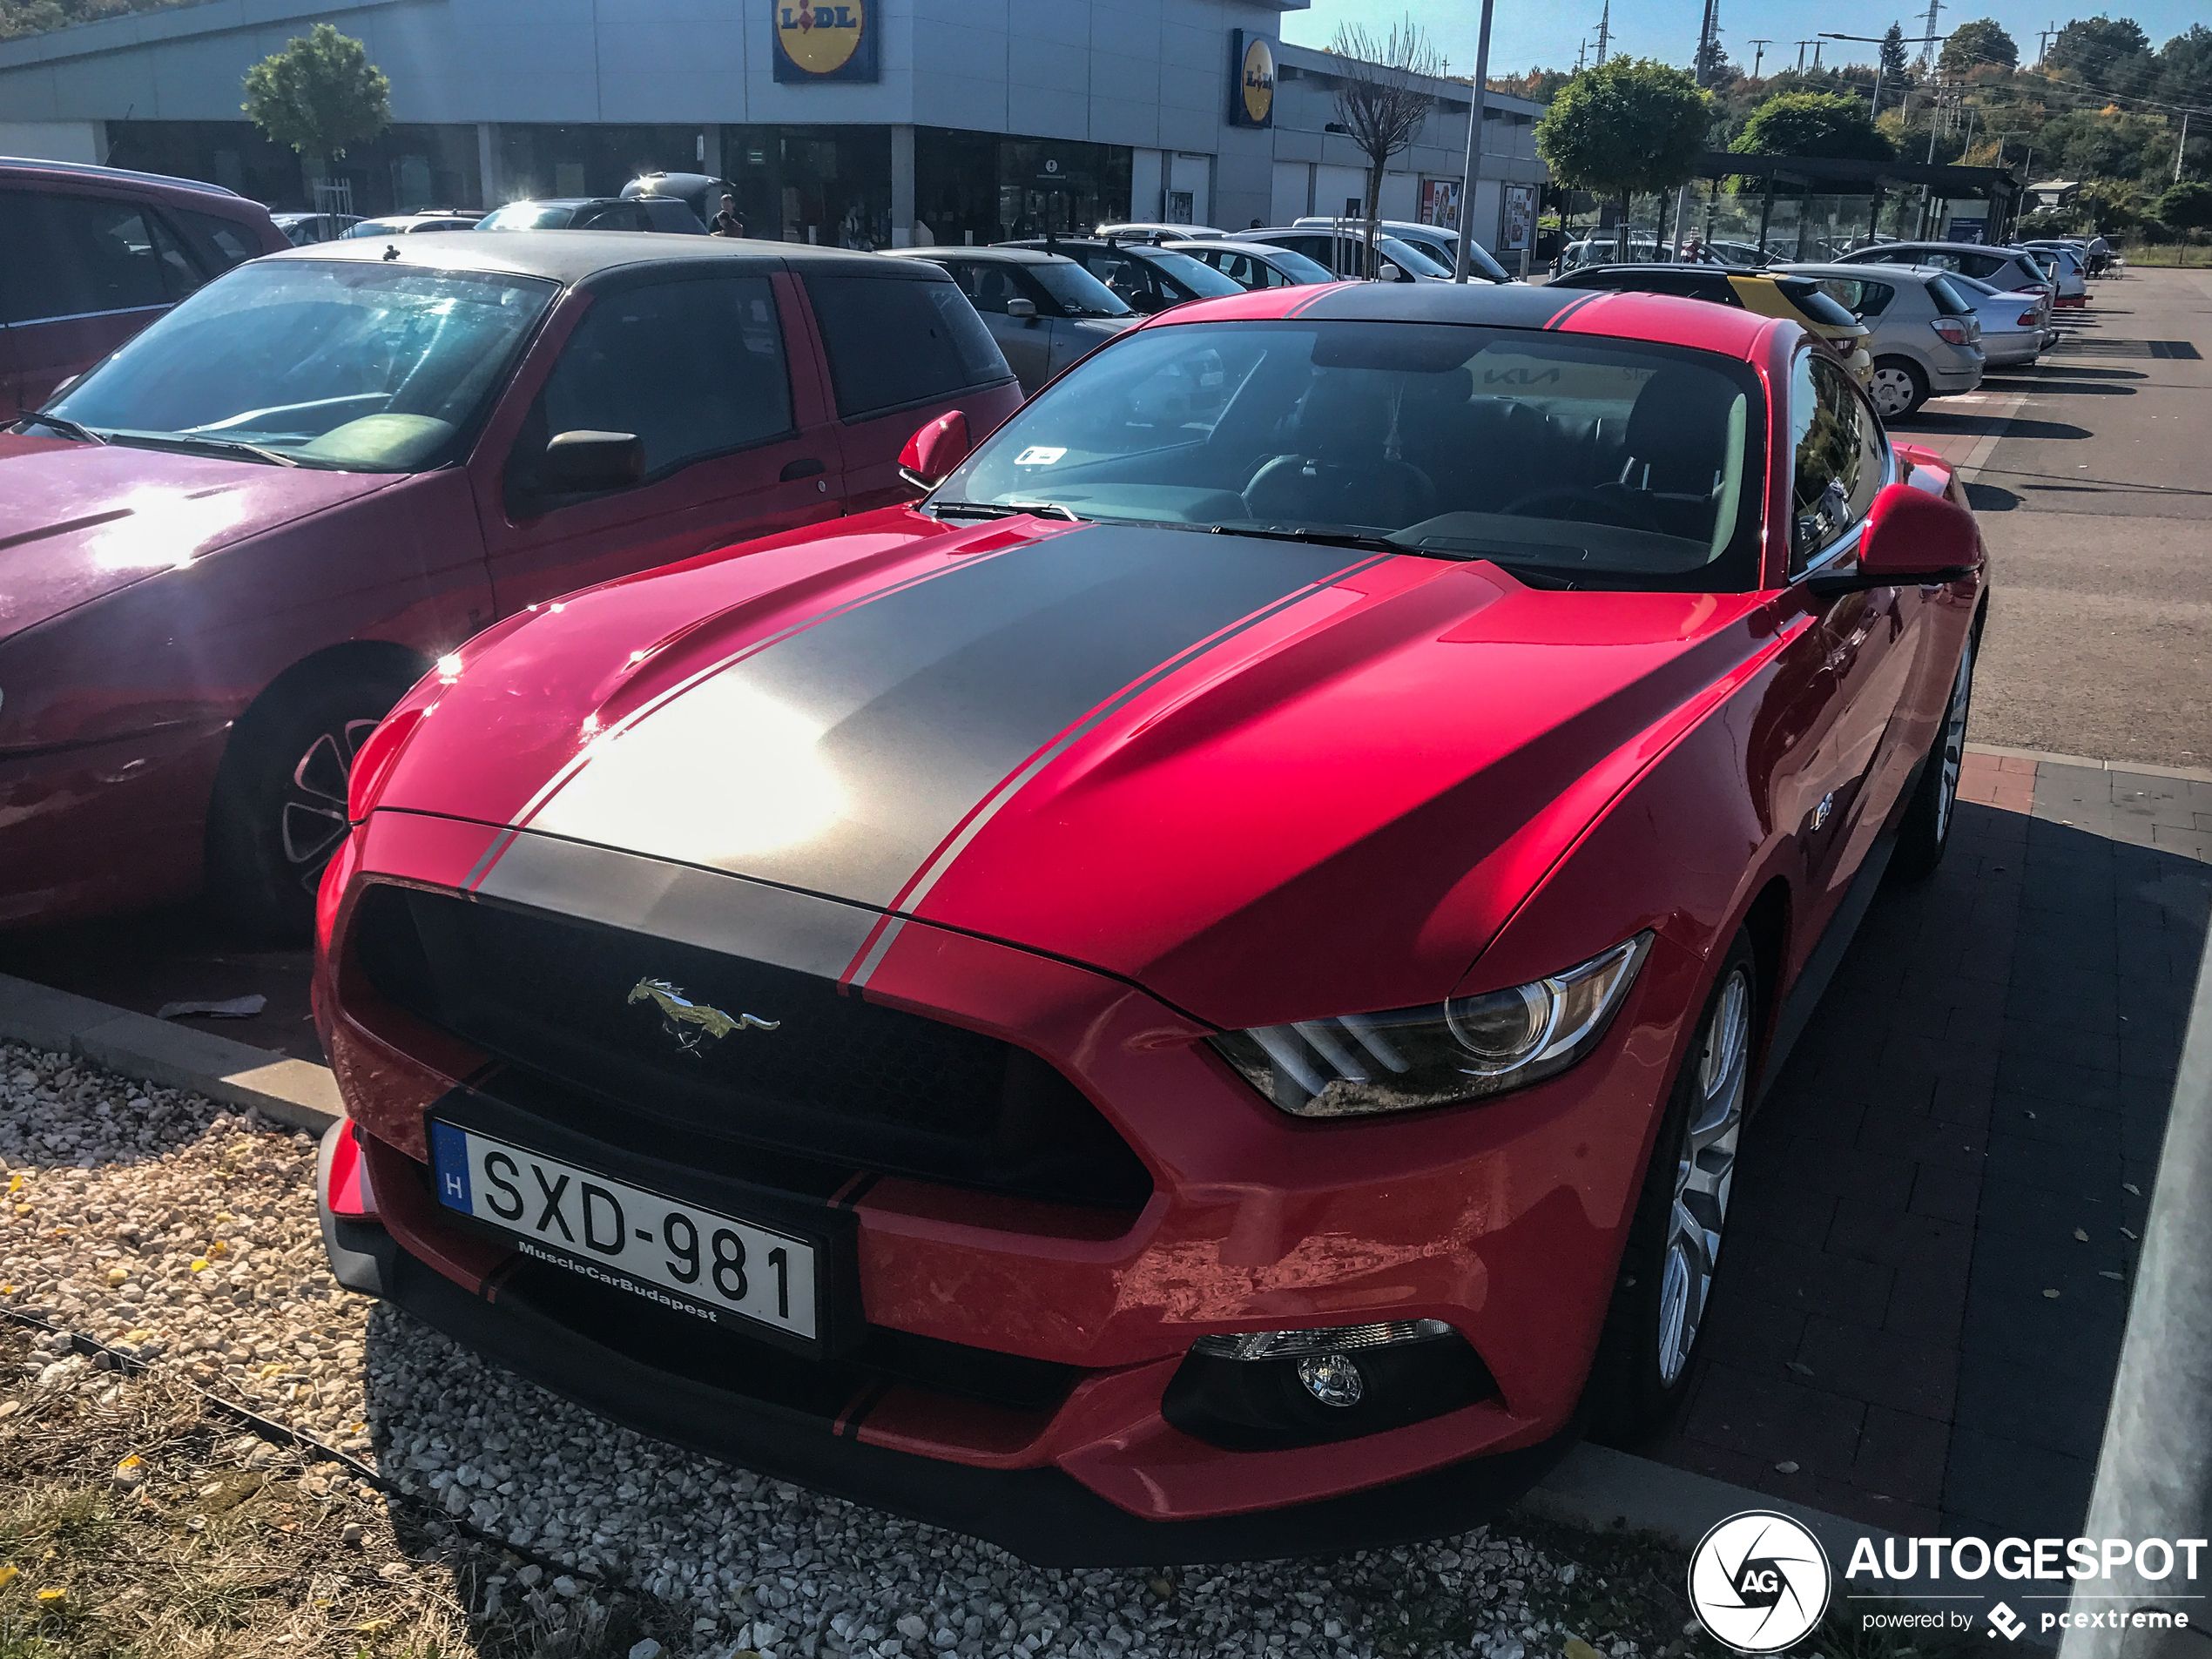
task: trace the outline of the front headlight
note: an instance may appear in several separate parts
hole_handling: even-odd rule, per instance
[[[1636,976],[1653,935],[1645,931],[1577,967],[1522,986],[1413,1008],[1340,1016],[1228,1033],[1210,1039],[1215,1049],[1278,1109],[1307,1118],[1345,1116],[1452,1104],[1502,1093],[1557,1074],[1582,1057],[1600,1041]]]

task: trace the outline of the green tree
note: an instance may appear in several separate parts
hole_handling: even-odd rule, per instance
[[[2101,85],[2107,84],[2117,66],[2125,60],[2149,52],[2149,37],[2133,19],[2100,17],[2068,21],[2053,42],[2044,64],[2047,71],[2074,72],[2084,81]]]
[[[2101,233],[2118,233],[2132,228],[2141,221],[2145,212],[2142,190],[2135,184],[2121,180],[2098,180],[2085,184],[2077,199],[2080,212],[2090,227]]]
[[[1964,23],[1952,30],[1941,49],[1939,65],[1947,72],[1962,73],[1981,64],[1994,64],[2007,68],[2016,67],[2019,62],[2018,46],[2001,25],[1993,18],[1982,18]]]
[[[319,165],[344,155],[349,145],[374,138],[390,122],[388,78],[369,63],[364,45],[327,24],[317,24],[308,37],[291,38],[284,49],[253,66],[245,77],[245,113],[272,139]]]
[[[1618,57],[1574,77],[1556,95],[1534,131],[1538,152],[1561,183],[1620,203],[1623,219],[1630,196],[1673,190],[1690,179],[1708,143],[1711,101],[1688,71],[1655,60]]]
[[[2183,34],[2168,40],[2157,55],[2157,87],[2159,97],[2175,102],[2202,105],[2212,101],[2212,30],[2195,23]]]
[[[1883,79],[1892,86],[1903,86],[1910,84],[1912,78],[1910,60],[1900,23],[1894,20],[1885,31],[1879,46],[1879,65]]]
[[[2182,236],[2183,242],[2182,258],[2186,260],[2188,239],[2195,233],[2212,227],[2212,183],[2188,180],[2171,185],[2159,196],[2155,206],[2156,218]]]
[[[1779,95],[1759,105],[1730,148],[1736,153],[1883,161],[1895,158],[1895,145],[1872,125],[1864,102],[1848,95],[1801,92]]]

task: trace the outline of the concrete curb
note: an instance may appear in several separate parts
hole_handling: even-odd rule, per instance
[[[327,1068],[10,976],[0,975],[0,1039],[92,1060],[124,1076],[158,1085],[190,1090],[228,1105],[253,1109],[276,1121],[320,1134],[344,1112],[334,1077]]]
[[[2107,759],[1969,742],[1966,746],[1967,753],[2027,759],[2041,763],[2117,772],[2123,772],[2188,781],[2212,783],[2212,770],[2169,767],[2148,763]]]

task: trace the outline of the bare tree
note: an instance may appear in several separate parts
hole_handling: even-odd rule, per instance
[[[1408,147],[1433,106],[1433,97],[1420,83],[1441,75],[1444,60],[1422,30],[1409,19],[1400,19],[1382,39],[1359,24],[1339,25],[1330,51],[1340,60],[1330,67],[1338,82],[1333,102],[1339,122],[1367,158],[1366,257],[1370,277],[1378,271],[1375,250],[1379,216],[1379,195],[1389,159]]]

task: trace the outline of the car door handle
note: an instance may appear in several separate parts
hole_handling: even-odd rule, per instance
[[[826,465],[820,459],[809,457],[792,461],[784,466],[779,474],[779,482],[792,482],[826,472]]]

